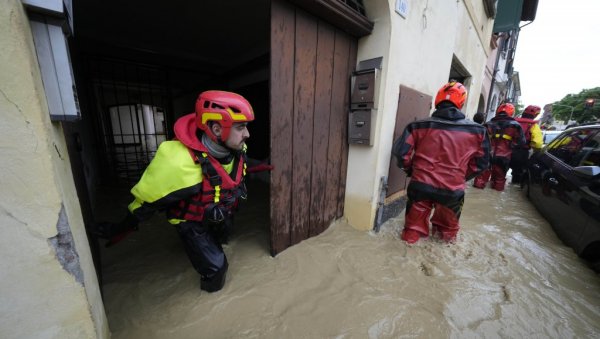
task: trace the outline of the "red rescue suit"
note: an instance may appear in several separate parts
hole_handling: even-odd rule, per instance
[[[506,173],[508,170],[513,148],[520,147],[525,144],[525,138],[520,124],[513,118],[509,116],[504,112],[500,112],[486,124],[491,143],[491,168],[486,170],[474,179],[474,186],[478,188],[484,188],[487,182],[491,179],[493,189],[500,191],[504,190],[506,179]]]
[[[429,236],[429,219],[432,209],[435,208],[431,221],[434,234],[439,232],[443,240],[453,241],[459,229],[459,220],[464,199],[465,181],[471,179],[489,166],[489,140],[484,127],[466,119],[464,114],[453,106],[441,106],[427,119],[413,122],[407,125],[401,137],[395,141],[392,152],[397,158],[397,165],[406,171],[411,180],[407,190],[408,198],[403,239],[411,243],[419,239],[407,239],[407,229],[421,237]]]

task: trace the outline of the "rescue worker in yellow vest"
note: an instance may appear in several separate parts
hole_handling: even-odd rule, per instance
[[[525,144],[525,140],[521,126],[513,117],[515,110],[514,105],[507,103],[503,103],[497,108],[495,117],[485,123],[491,142],[491,154],[490,169],[484,171],[474,179],[474,187],[483,189],[487,183],[491,178],[491,187],[498,191],[504,191],[506,179],[506,174],[508,170],[513,148],[520,147]]]
[[[246,172],[246,140],[250,136],[246,125],[255,118],[250,103],[243,97],[234,93],[214,90],[201,93],[196,101],[195,112],[179,118],[174,125],[176,140],[161,143],[153,159],[138,182],[131,191],[135,199],[128,207],[129,212],[126,218],[118,224],[104,223],[97,225],[95,234],[114,243],[136,228],[139,222],[146,219],[159,210],[166,210],[168,221],[176,227],[192,265],[201,277],[201,289],[210,292],[218,291],[224,287],[228,263],[222,247],[232,226],[234,212],[240,199],[246,199],[244,180]]]
[[[514,119],[521,125],[526,141],[526,142],[523,146],[514,148],[512,154],[510,165],[512,172],[512,179],[511,183],[516,184],[520,184],[526,164],[530,154],[530,150],[536,151],[540,150],[543,144],[543,139],[542,132],[535,118],[540,114],[541,110],[540,106],[530,105],[526,107],[521,116]]]

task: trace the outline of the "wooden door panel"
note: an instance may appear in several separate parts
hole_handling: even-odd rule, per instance
[[[347,73],[348,65],[349,38],[341,34],[336,36],[334,56],[334,65],[332,89],[331,112],[343,112],[346,114],[331,114],[329,144],[327,164],[327,178],[325,195],[324,220],[334,220],[337,214],[338,188],[340,184],[341,158],[343,146],[346,141],[341,139],[347,123],[347,106],[345,102],[346,94],[349,90],[349,77]],[[345,184],[345,178],[342,184]],[[347,157],[347,153],[343,155]]]
[[[345,192],[347,175],[348,153],[348,119],[347,117],[350,111],[350,76],[356,68],[356,64],[357,46],[358,44],[356,39],[349,39],[349,45],[347,69],[347,85],[348,90],[346,92],[344,102],[344,110],[341,133],[342,145],[341,154],[345,154],[347,156],[341,157],[340,170],[340,184],[338,190],[337,212],[336,217],[339,218],[343,217],[344,211]]]
[[[310,231],[309,236],[313,236],[321,233],[326,227],[323,207],[325,204],[325,194],[327,179],[327,161],[328,153],[330,125],[333,70],[335,31],[330,25],[324,24],[320,24],[318,30],[317,62],[316,67],[315,98],[315,106],[313,124],[313,134],[314,140],[312,150],[312,165],[310,215]]]
[[[295,15],[293,7],[282,1],[273,1],[271,8],[271,63],[270,78],[271,83],[270,90],[271,94],[270,107],[271,162],[274,166],[271,176],[270,190],[271,254],[275,255],[289,246],[290,234],[289,224],[291,219],[292,173],[292,142],[293,120],[294,90],[294,53],[295,31]]]
[[[404,129],[408,123],[429,117],[431,109],[432,97],[428,95],[402,85],[401,84],[400,89],[394,134],[392,142],[396,141],[402,134]],[[388,177],[388,185],[387,198],[405,189],[407,180],[406,174],[397,165],[397,158],[393,155],[391,158]]]
[[[271,253],[275,255],[290,246],[310,237],[321,233],[334,220],[343,214],[348,145],[346,141],[350,75],[356,64],[356,39],[322,20],[281,0],[274,0],[272,4],[271,51],[271,161],[274,167],[271,177]]]
[[[292,176],[292,197],[291,244],[293,245],[307,238],[309,234],[309,217],[312,158],[314,101],[315,91],[317,40],[317,21],[309,15],[301,11],[296,11],[296,32],[295,36],[296,46],[294,74],[294,112],[292,141],[292,162],[294,166]]]

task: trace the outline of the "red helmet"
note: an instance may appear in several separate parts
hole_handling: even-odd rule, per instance
[[[213,140],[219,142],[218,138],[213,133],[208,125],[209,121],[217,122],[222,126],[221,141],[227,140],[233,123],[254,121],[254,116],[253,109],[248,101],[243,97],[235,93],[223,91],[212,90],[203,92],[199,96],[195,104],[196,120],[196,124],[198,128],[202,130]]]
[[[445,85],[441,87],[437,93],[435,100],[435,106],[437,107],[441,102],[445,101],[449,101],[459,109],[462,109],[467,96],[467,91],[464,85],[456,81],[451,81]]]
[[[515,109],[514,105],[513,105],[509,103],[504,103],[499,106],[496,111],[496,115],[497,115],[502,112],[506,113],[509,117],[512,117],[514,115]]]
[[[534,118],[541,112],[541,108],[538,106],[534,105],[530,105],[526,107],[523,113],[523,115],[528,115]]]

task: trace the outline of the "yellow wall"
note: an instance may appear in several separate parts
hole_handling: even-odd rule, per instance
[[[409,7],[408,14],[405,19],[395,12],[396,0],[364,0],[368,18],[375,22],[373,33],[359,40],[357,61],[383,56],[382,70],[378,78],[378,92],[375,99],[376,108],[372,122],[374,126],[373,147],[350,145],[349,153],[345,206],[345,217],[352,226],[361,230],[369,230],[373,228],[379,195],[380,177],[388,175],[400,84],[435,97],[436,92],[448,79],[453,56],[456,56],[471,75],[469,82],[465,84],[469,89],[470,94],[463,110],[469,117],[473,115],[477,107],[485,66],[489,53],[489,41],[494,20],[486,18],[481,1],[473,0],[456,1],[440,0],[407,0]]]
[[[22,4],[17,0],[3,0],[0,9],[0,252],[0,338],[104,338],[109,336],[107,323],[73,181],[68,155],[61,125],[50,121],[48,111],[28,20]],[[64,211],[61,222],[66,232],[63,239],[73,238],[61,246],[74,250],[77,256],[70,261],[56,252],[57,245],[51,241],[58,233],[60,210]],[[68,272],[66,262],[72,273]]]

